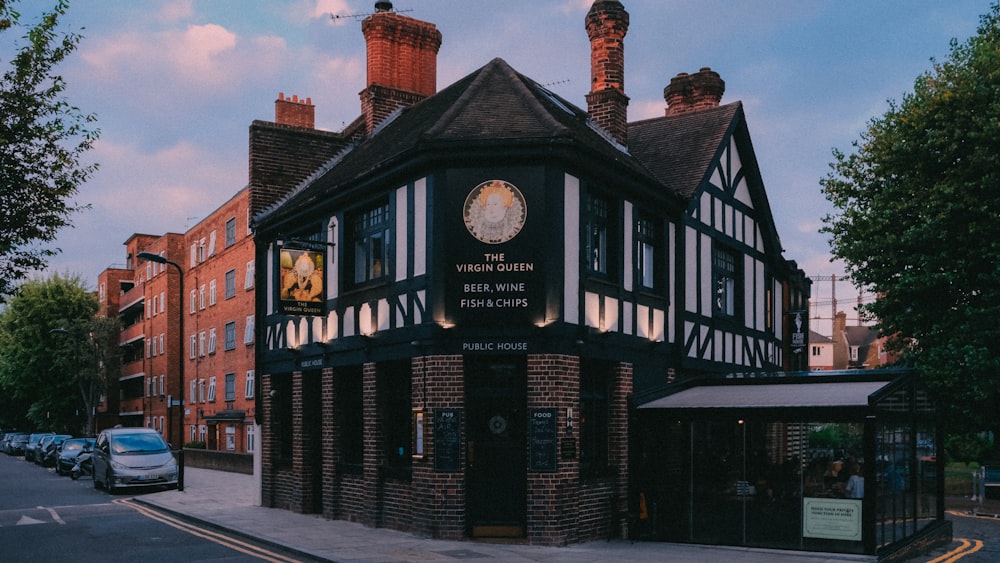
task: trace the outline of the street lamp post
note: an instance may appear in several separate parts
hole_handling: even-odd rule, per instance
[[[183,354],[184,332],[184,317],[183,306],[185,293],[184,288],[184,273],[182,267],[177,263],[157,254],[149,252],[139,252],[137,257],[154,263],[167,264],[175,268],[179,276],[179,297],[178,304],[180,348],[178,352],[179,367],[178,371],[179,383],[178,404],[179,408],[177,461],[178,467],[178,491],[184,491],[184,455],[183,451],[184,429],[184,361]]]

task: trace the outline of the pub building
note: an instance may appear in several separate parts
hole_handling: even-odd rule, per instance
[[[362,23],[369,65],[359,118],[339,134],[314,130],[311,100],[278,98],[275,123],[254,121],[250,142],[250,188],[257,252],[258,416],[262,418],[262,500],[270,506],[446,539],[506,537],[541,545],[561,545],[615,536],[760,545],[769,543],[728,533],[707,537],[698,525],[670,535],[661,524],[703,516],[691,509],[698,497],[648,485],[667,478],[692,478],[692,458],[723,455],[727,481],[735,459],[733,428],[693,428],[690,413],[669,402],[675,391],[722,374],[806,370],[808,279],[781,250],[741,102],[721,103],[725,83],[711,68],[675,76],[665,88],[665,116],[629,123],[624,85],[624,41],[630,17],[618,0],[597,0],[583,22],[591,44],[592,87],[583,110],[497,58],[440,91],[436,85],[436,59],[443,37],[433,24],[404,16],[382,1]],[[778,408],[748,429],[756,446],[803,438],[800,412],[789,426]],[[804,448],[778,447],[771,455],[805,468]],[[790,518],[776,547],[811,548],[786,540],[800,522]],[[660,442],[689,438],[695,448],[655,451]],[[823,543],[823,549],[855,551],[854,539]]]

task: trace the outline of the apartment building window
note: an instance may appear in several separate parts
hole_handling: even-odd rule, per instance
[[[198,261],[197,260],[197,244],[192,244],[190,248],[189,259],[190,257],[189,263],[190,261],[189,267],[193,268],[197,265]]]
[[[216,305],[217,299],[217,280],[213,279],[209,281],[209,305],[212,306]]]
[[[206,379],[202,378],[198,380],[198,402],[203,403],[205,402],[206,392],[205,380]]]
[[[216,377],[212,375],[209,379],[208,391],[207,396],[207,402],[215,402],[216,394]]]
[[[197,334],[191,334],[189,342],[189,358],[194,360],[197,356]]]
[[[235,285],[236,274],[235,269],[225,272],[225,298],[228,299],[234,298],[236,293],[236,283]]]
[[[738,297],[736,293],[738,275],[738,265],[736,253],[720,246],[716,246],[713,250],[713,276],[715,297],[713,305],[715,314],[725,318],[735,318],[737,314]]]
[[[161,434],[163,434],[165,430],[165,417],[160,415],[159,420],[159,430]]]
[[[819,356],[822,354],[820,346],[813,346],[811,347],[812,351],[812,356],[817,357],[815,356]]]
[[[206,307],[206,287],[203,283],[199,288],[199,309],[203,311]]]
[[[197,380],[192,379],[189,383],[189,392],[188,403],[197,403]]]
[[[151,356],[151,340],[147,339],[145,342],[146,352],[146,358],[150,358]]]
[[[226,323],[225,328],[225,350],[231,350],[235,349],[236,345],[236,341],[235,337],[236,331],[236,325],[235,321]]]
[[[216,350],[216,344],[217,338],[216,329],[217,328],[213,327],[209,329],[208,348],[208,354],[214,354]]]
[[[212,230],[210,234],[208,252],[208,256],[214,256],[216,253],[216,242],[217,238],[216,231]]]
[[[585,240],[583,246],[587,268],[590,274],[602,277],[610,277],[613,273],[613,263],[615,243],[614,215],[610,202],[607,198],[596,195],[588,195],[584,211]]]
[[[189,430],[189,442],[195,442],[197,437],[197,426],[195,425],[190,425]]]
[[[152,264],[151,262],[147,262],[146,267],[146,279],[151,279],[152,277]]]
[[[156,357],[158,355],[157,352],[157,337],[154,335],[151,340],[151,349],[152,357]]]
[[[159,336],[159,341],[160,353],[161,355],[166,353],[165,348],[165,333],[161,333]]]
[[[256,448],[255,424],[248,424],[246,427],[246,451],[249,453],[255,452]]]
[[[160,396],[164,396],[165,392],[165,374],[161,374],[159,378],[159,394]]]
[[[236,397],[236,373],[226,373],[225,376],[225,400],[228,402],[234,401]]]
[[[151,377],[147,377],[145,378],[146,384],[146,397],[150,397],[152,394],[152,379]]]
[[[157,315],[158,307],[158,296],[153,295],[153,297],[151,309],[151,316],[155,316]]]
[[[236,221],[235,217],[228,219],[225,226],[225,247],[228,248],[236,243]]]
[[[246,325],[244,337],[244,344],[249,345],[253,343],[254,339],[254,327],[255,317],[252,315],[246,317]]]
[[[199,334],[199,356],[203,357],[206,355],[207,335],[205,331],[201,331]]]
[[[190,303],[189,305],[190,313],[195,313],[197,309],[197,292],[194,288],[190,292]]]
[[[244,288],[248,290],[254,288],[255,266],[255,260],[251,260],[247,262],[245,278],[244,284]]]
[[[663,285],[660,281],[656,257],[664,246],[657,221],[647,215],[639,213],[635,226],[635,264],[636,282],[641,288],[652,290],[659,288]]]
[[[201,238],[198,244],[198,263],[204,262],[206,259],[206,242],[205,238]]]
[[[165,310],[166,298],[165,292],[161,292],[160,294],[159,305],[159,312],[164,314]]]
[[[391,233],[388,202],[384,201],[357,212],[349,221],[351,238],[349,247],[352,251],[349,256],[349,268],[353,268],[354,274],[353,280],[356,285],[383,279],[388,275],[388,259]]]
[[[254,398],[255,394],[254,390],[255,386],[255,370],[249,370],[246,372],[245,393],[245,398],[250,399]]]

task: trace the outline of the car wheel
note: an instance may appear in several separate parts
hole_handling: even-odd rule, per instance
[[[116,490],[113,479],[113,474],[109,471],[105,476],[105,487],[109,494],[115,494]]]

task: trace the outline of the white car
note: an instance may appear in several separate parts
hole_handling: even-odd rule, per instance
[[[92,455],[94,488],[104,487],[112,494],[117,488],[132,487],[163,486],[176,489],[178,482],[178,467],[169,446],[158,432],[150,428],[125,428],[118,427],[102,431],[97,438]]]

